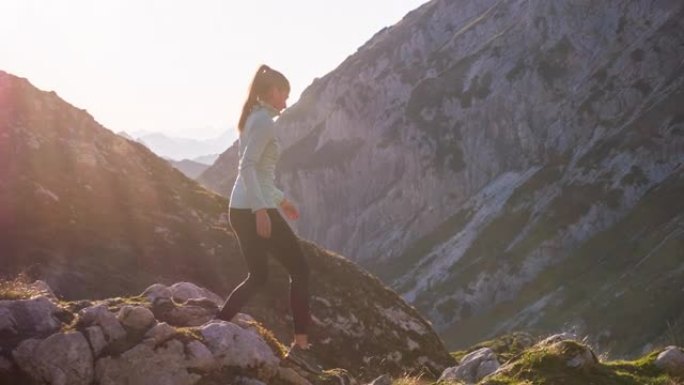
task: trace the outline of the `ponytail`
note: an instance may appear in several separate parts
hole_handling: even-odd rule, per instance
[[[247,118],[252,110],[258,103],[270,90],[274,85],[280,89],[289,91],[290,88],[289,81],[279,72],[270,68],[269,66],[262,64],[258,69],[250,85],[248,96],[243,106],[242,112],[238,124],[238,131],[242,132],[244,128]]]

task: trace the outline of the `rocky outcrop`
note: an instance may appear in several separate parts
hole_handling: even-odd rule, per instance
[[[302,217],[296,228],[302,236],[351,257],[376,274],[428,316],[450,346],[458,349],[499,333],[530,328],[554,332],[564,327],[595,336],[600,345],[617,353],[636,353],[684,315],[680,300],[670,283],[682,281],[682,238],[684,179],[684,71],[684,5],[677,0],[599,2],[488,0],[459,1],[433,0],[413,11],[396,24],[380,31],[331,73],[314,81],[279,119],[277,129],[284,149],[277,173],[279,186],[301,207]],[[226,154],[199,180],[226,195],[237,165],[234,158]],[[645,315],[642,309],[655,302],[658,310]],[[618,321],[625,318],[636,319],[628,325]]]
[[[66,301],[43,294],[27,299],[2,300],[2,304],[15,310],[29,303],[49,303],[51,311],[70,314],[62,317],[49,329],[40,329],[51,313],[24,318],[21,329],[6,330],[0,346],[0,384],[18,383],[83,384],[119,384],[123,383],[148,384],[212,384],[232,378],[236,381],[260,381],[266,384],[347,384],[370,379],[381,373],[393,374],[417,372],[437,375],[454,361],[444,352],[432,350],[438,347],[425,338],[436,338],[424,321],[405,309],[389,308],[375,314],[372,308],[361,311],[355,316],[334,312],[332,303],[325,307],[320,307],[315,320],[319,328],[313,336],[316,347],[317,358],[325,371],[312,371],[309,365],[300,367],[296,361],[282,360],[286,349],[282,342],[292,339],[289,327],[284,338],[250,315],[240,313],[232,322],[213,320],[222,298],[207,289],[188,282],[181,282],[171,285],[153,284],[137,296],[121,297],[90,301]],[[169,316],[169,303],[181,315],[185,307],[190,308],[189,314],[198,314],[197,309],[203,309],[203,316],[189,322],[187,317]],[[14,317],[10,312],[0,313],[0,324],[12,324]]]
[[[93,380],[93,354],[84,335],[78,331],[55,333],[44,339],[29,339],[22,342],[12,353],[13,358],[22,371],[36,383],[40,384],[71,385],[90,385]]]

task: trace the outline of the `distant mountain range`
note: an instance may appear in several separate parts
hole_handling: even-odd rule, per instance
[[[128,139],[137,141],[143,144],[159,156],[177,161],[188,160],[208,165],[213,164],[220,154],[230,147],[236,139],[237,135],[234,129],[230,129],[215,138],[201,139],[174,137],[161,133],[152,133],[143,131],[130,134],[122,131],[117,134]]]

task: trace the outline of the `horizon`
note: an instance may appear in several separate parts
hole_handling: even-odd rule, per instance
[[[0,33],[13,39],[0,39],[0,69],[17,76],[26,78],[39,89],[55,92],[70,103],[86,110],[101,124],[115,133],[122,131],[135,138],[137,133],[158,133],[175,138],[202,140],[216,138],[234,128],[251,79],[259,64],[264,63],[284,73],[292,85],[288,106],[293,105],[315,78],[324,76],[336,68],[381,29],[397,23],[409,12],[428,1],[424,0],[399,0],[368,3],[357,0],[333,4],[302,0],[285,3],[267,0],[245,4],[232,4],[209,0],[189,5],[181,1],[163,2],[106,1],[95,4],[82,0],[55,2],[44,0],[11,0],[0,3]],[[245,39],[245,31],[262,24],[269,27],[252,29]]]

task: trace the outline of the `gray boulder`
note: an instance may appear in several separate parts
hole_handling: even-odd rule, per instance
[[[56,333],[43,340],[29,339],[22,342],[12,353],[14,360],[23,372],[39,384],[64,385],[90,385],[93,380],[93,355],[86,339],[81,333],[73,332]]]
[[[88,326],[85,330],[85,335],[86,335],[92,349],[95,357],[99,356],[107,344],[104,333],[101,327],[96,325],[91,325],[93,326]]]
[[[109,311],[105,305],[95,305],[83,309],[78,313],[79,317],[79,322],[86,326],[97,325],[101,327],[108,343],[119,339],[125,337],[126,332],[118,320],[115,314]]]
[[[208,347],[218,361],[221,366],[251,368],[256,370],[259,379],[270,380],[277,372],[280,361],[268,345],[257,333],[228,322],[219,321],[210,323],[199,329]]]
[[[678,376],[684,376],[684,353],[681,348],[674,346],[669,346],[659,354],[655,362],[656,366],[670,374]]]
[[[217,307],[223,304],[223,300],[221,297],[207,289],[196,285],[190,282],[178,282],[170,286],[167,286],[159,283],[149,286],[141,295],[146,298],[152,303],[160,299],[172,299],[177,302],[182,303],[192,299],[198,300],[201,299],[207,299],[214,303]]]
[[[185,353],[185,347],[182,342],[172,339],[156,348],[147,344],[140,344],[126,351],[117,357],[105,357],[98,360],[95,369],[95,379],[101,385],[138,384],[143,385],[189,385],[194,384],[201,379],[201,375],[189,371],[192,365]]]
[[[486,376],[496,371],[500,366],[495,353],[489,348],[482,348],[472,352],[463,357],[459,365],[445,370],[439,378],[440,381],[459,380],[471,384],[476,383]]]
[[[134,330],[146,330],[156,323],[154,314],[148,309],[142,306],[135,306],[125,305],[118,312],[117,318],[121,323],[122,325]]]
[[[169,339],[177,333],[176,329],[165,322],[159,322],[145,333],[144,339],[151,342],[155,346]]]
[[[61,322],[54,316],[59,310],[55,303],[46,295],[42,295],[31,299],[13,300],[0,300],[0,332],[8,332],[12,334],[19,334],[28,337],[51,333],[56,331],[60,328]]]

